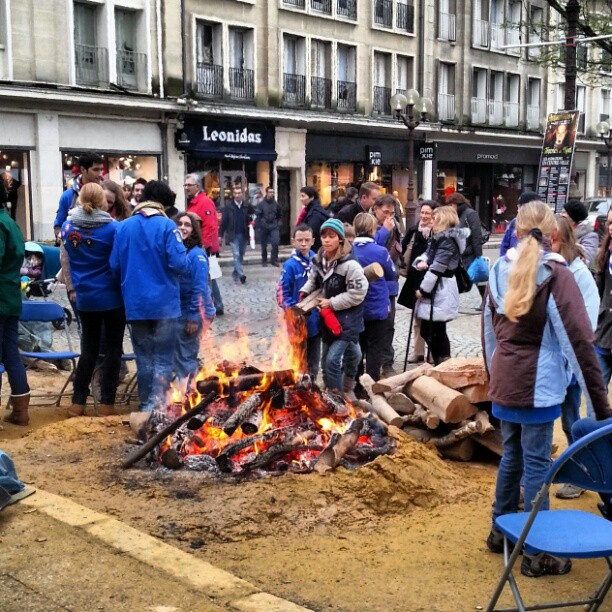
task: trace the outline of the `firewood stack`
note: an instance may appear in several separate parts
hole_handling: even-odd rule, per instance
[[[369,402],[364,402],[361,407],[370,411],[387,424],[399,427],[417,440],[435,445],[444,457],[467,462],[472,459],[477,443],[501,455],[501,440],[498,432],[489,421],[488,381],[483,358],[452,358],[436,367],[426,364],[398,375],[375,382],[366,373],[359,380],[369,397]]]

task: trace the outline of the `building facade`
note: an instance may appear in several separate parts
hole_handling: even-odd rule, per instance
[[[543,25],[552,18],[544,0],[527,3],[502,0],[217,0],[213,3],[201,0],[0,0],[0,147],[12,211],[28,238],[51,239],[53,219],[60,193],[74,173],[76,155],[87,150],[103,153],[107,177],[122,183],[127,177],[162,178],[177,192],[177,206],[184,205],[183,173],[196,171],[218,206],[223,206],[234,184],[241,184],[252,199],[269,184],[276,188],[282,212],[282,237],[286,241],[299,212],[299,188],[306,183],[316,187],[325,206],[342,197],[347,188],[371,179],[406,200],[408,147],[406,128],[393,117],[390,100],[393,94],[414,88],[433,101],[434,110],[415,131],[417,188],[424,197],[441,198],[454,190],[464,191],[494,231],[502,231],[515,212],[519,192],[534,187],[547,112],[557,109],[559,82],[558,72],[541,63],[534,49],[506,49],[505,45],[543,38]],[[610,112],[612,80],[603,75],[603,83],[585,86],[577,101],[586,111],[575,158],[579,186],[584,197],[597,194],[602,150],[591,127]],[[420,159],[419,150],[434,151]]]

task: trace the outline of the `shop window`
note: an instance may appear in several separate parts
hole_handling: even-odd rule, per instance
[[[6,150],[2,149],[0,153],[1,173],[1,196],[10,215],[20,228],[26,240],[32,239],[32,220],[29,166],[29,157],[27,152]]]
[[[321,204],[326,207],[333,204],[346,195],[346,189],[351,186],[356,187],[364,181],[364,169],[362,164],[315,161],[308,164],[307,173],[307,184],[313,186],[318,191]]]
[[[493,190],[490,205],[492,224],[492,228],[495,233],[504,233],[511,219],[516,216],[518,199],[521,193],[523,182],[523,170],[522,166],[500,165],[494,166],[493,179]]]

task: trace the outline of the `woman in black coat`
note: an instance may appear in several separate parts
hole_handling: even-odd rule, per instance
[[[425,273],[413,267],[413,263],[416,258],[425,253],[433,225],[433,210],[439,205],[434,201],[423,201],[420,207],[419,223],[408,230],[402,242],[402,253],[407,265],[407,273],[406,280],[398,297],[397,303],[407,308],[414,309],[417,299],[415,295],[421,284]],[[417,363],[424,360],[425,344],[420,335],[420,319],[415,317],[413,336],[415,340],[414,350],[408,359],[409,363]],[[407,250],[411,251],[407,257]]]

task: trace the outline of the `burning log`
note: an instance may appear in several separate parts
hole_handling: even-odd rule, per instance
[[[391,454],[395,451],[396,444],[393,439],[388,439],[380,446],[373,446],[365,444],[359,444],[351,451],[345,455],[345,459],[350,459],[362,462],[371,461],[380,456]]]
[[[296,444],[288,443],[275,445],[260,454],[252,461],[243,465],[242,468],[243,472],[252,471],[265,468],[278,458],[293,452],[299,452],[307,450],[321,450],[321,446],[315,445],[310,445],[302,443]]]
[[[428,374],[434,367],[426,363],[418,367],[400,374],[376,382],[373,386],[373,391],[376,393],[395,392],[397,388],[402,388],[420,377]]]
[[[367,374],[365,374],[360,377],[359,381],[370,397],[371,405],[371,411],[382,419],[385,423],[401,428],[404,422],[400,416],[387,402],[382,395],[378,395],[373,392],[374,380]]]
[[[180,454],[177,450],[170,446],[161,456],[161,462],[163,466],[169,469],[175,470],[179,469],[183,467],[183,460]]]
[[[257,408],[242,424],[241,429],[244,435],[251,435],[256,434],[260,427],[263,420],[263,412]]]
[[[321,395],[325,403],[331,410],[332,414],[344,417],[349,414],[347,405],[342,399],[327,392],[323,391]]]
[[[196,386],[199,393],[203,395],[215,390],[220,395],[229,395],[231,391],[240,392],[253,390],[261,386],[265,382],[268,387],[275,385],[280,387],[291,386],[295,383],[295,374],[293,370],[278,370],[280,371],[263,372],[241,375],[231,378],[226,381],[222,381],[216,377],[209,379],[198,381]]]
[[[263,401],[263,397],[261,393],[255,393],[250,396],[241,404],[239,406],[231,417],[224,423],[223,428],[224,433],[228,436],[231,437],[238,428],[257,410],[261,407]]]
[[[363,430],[364,422],[362,418],[354,419],[344,434],[338,435],[333,435],[328,445],[318,458],[314,468],[318,473],[323,474],[336,468],[345,455],[354,449]]]

